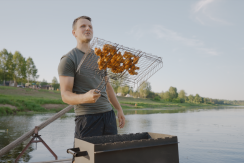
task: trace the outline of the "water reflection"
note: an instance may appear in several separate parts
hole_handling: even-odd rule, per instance
[[[13,141],[17,138],[21,136],[27,131],[29,131],[29,127],[30,123],[28,122],[32,121],[33,117],[34,116],[3,116],[1,117],[0,118],[0,131],[1,129],[0,136],[0,148],[2,148],[4,147]],[[14,162],[15,159],[19,154],[25,147],[27,143],[28,143],[30,139],[29,140],[22,143],[13,150],[12,150],[7,154],[6,154],[0,158],[0,163],[13,162]],[[22,158],[23,161],[27,162],[31,159],[31,155],[28,154],[34,150],[32,146],[31,145],[23,155]]]
[[[239,109],[243,109],[244,107],[244,106],[217,106],[213,108],[205,107],[195,107],[185,108],[173,107],[162,109],[163,108],[146,109],[130,109],[124,110],[124,114],[126,115],[135,114],[149,114],[166,113],[180,113],[195,112],[206,111],[213,110],[220,111],[224,109],[228,109],[232,108]]]
[[[126,133],[149,132],[161,133],[173,135],[177,135],[180,143],[179,146],[180,162],[192,162],[196,163],[211,162],[244,162],[244,155],[243,157],[244,145],[243,137],[244,135],[244,125],[243,121],[244,113],[244,107],[228,107],[204,108],[193,108],[187,109],[177,108],[155,109],[124,110],[126,117],[126,126],[122,129],[118,130],[120,134]],[[66,153],[66,148],[72,148],[74,131],[74,119],[75,115],[72,113],[68,113],[63,116],[42,130],[39,133],[44,140],[58,156],[58,159],[64,159],[71,158],[71,155]],[[4,130],[8,129],[8,133],[4,132],[0,132],[0,148],[2,148],[25,133],[41,123],[53,115],[53,113],[51,114],[20,115],[12,116],[0,116],[0,130]],[[20,162],[33,162],[55,160],[51,153],[39,142],[37,145],[37,150],[35,150],[35,144],[32,144],[25,153]],[[29,139],[7,154],[0,158],[0,162],[12,162],[29,141]]]

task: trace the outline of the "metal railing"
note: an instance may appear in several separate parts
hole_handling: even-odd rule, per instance
[[[35,128],[34,128],[28,132],[24,134],[20,137],[9,144],[0,150],[0,157],[2,156],[11,150],[15,148],[24,141],[31,137],[35,132]],[[39,131],[57,119],[72,109],[73,109],[73,105],[69,105],[69,106],[65,108],[51,117],[49,119],[42,123],[38,126],[37,126]]]

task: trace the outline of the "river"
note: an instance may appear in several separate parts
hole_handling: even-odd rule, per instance
[[[177,108],[157,109],[125,110],[126,124],[124,128],[118,130],[119,134],[130,133],[145,132],[164,133],[162,134],[176,135],[178,138],[179,153],[180,163],[236,163],[244,163],[244,106],[242,107],[228,107],[206,108],[195,108],[187,109]],[[64,159],[71,158],[71,155],[66,153],[66,149],[73,147],[74,123],[74,113],[68,113],[63,116],[39,132],[42,138],[58,156],[58,159]],[[45,114],[34,114],[0,116],[0,148],[2,148],[25,133],[49,118],[54,114],[52,113],[47,113]],[[19,162],[33,162],[55,160],[51,153],[40,143],[38,143],[36,148],[36,144],[32,144]],[[20,145],[9,153],[0,158],[0,162],[13,162],[28,141],[24,142],[26,143]]]

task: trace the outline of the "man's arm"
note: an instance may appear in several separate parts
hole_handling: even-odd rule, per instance
[[[123,111],[119,103],[112,87],[110,83],[108,82],[106,86],[108,88],[106,89],[108,97],[110,102],[118,112],[117,113],[118,118],[119,122],[119,127],[122,128],[124,127],[125,123],[125,119]]]
[[[88,103],[95,103],[97,100],[101,95],[100,93],[96,93],[95,90],[96,89],[91,90],[84,94],[76,94],[72,92],[74,80],[74,77],[66,76],[59,76],[60,81],[61,95],[63,102],[68,103],[66,104],[74,105]]]

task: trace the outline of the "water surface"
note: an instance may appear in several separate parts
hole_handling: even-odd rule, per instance
[[[126,125],[123,129],[119,129],[120,134],[128,133],[147,132],[161,133],[178,136],[179,146],[179,157],[181,163],[228,163],[232,162],[237,163],[244,163],[244,107],[219,107],[210,109],[198,108],[185,109],[179,108],[127,110],[124,111],[126,118]],[[39,132],[39,133],[43,139],[58,156],[58,159],[64,159],[71,158],[71,155],[66,153],[66,149],[73,147],[74,123],[74,117],[76,116],[72,113],[68,113],[63,116]],[[45,121],[54,114],[47,114],[25,115],[4,116],[0,116],[0,148],[2,148],[26,132]],[[36,149],[36,144],[32,144],[21,160],[20,162],[33,162],[55,160],[51,153],[39,142]],[[26,141],[0,159],[0,162],[12,162],[28,142]],[[2,132],[8,130],[8,132]]]

